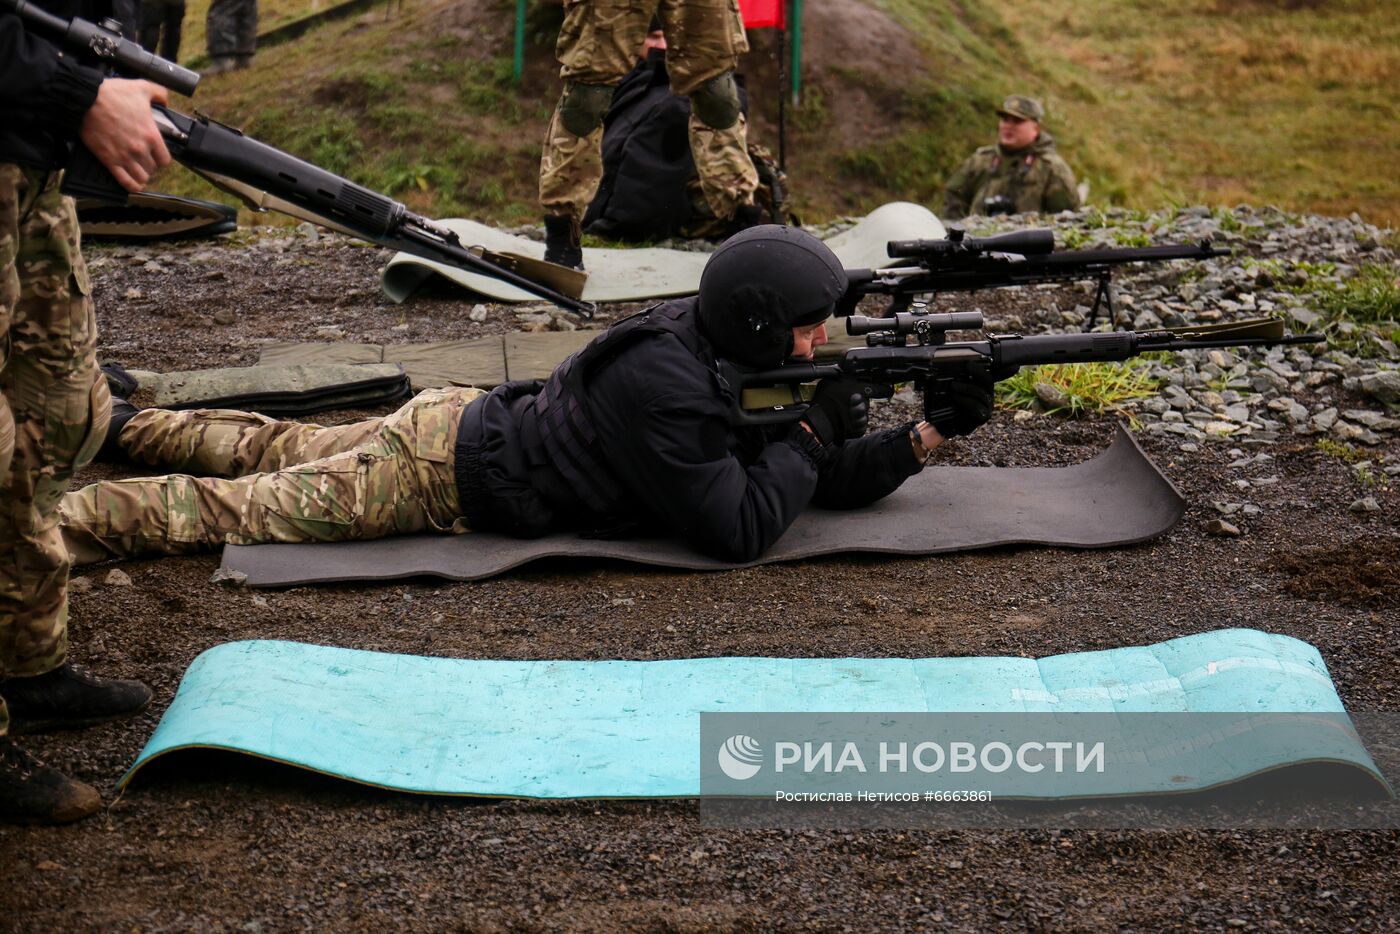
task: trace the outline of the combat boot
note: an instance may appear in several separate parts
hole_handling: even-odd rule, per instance
[[[42,675],[27,677],[11,677],[0,680],[0,694],[9,709],[11,734],[19,734],[85,727],[134,715],[146,707],[152,698],[151,689],[137,681],[101,678],[72,663],[65,663],[59,667]]]
[[[142,409],[125,399],[115,397],[112,402],[111,413],[106,434],[102,445],[99,449],[95,459],[107,463],[124,463],[129,460],[124,449],[119,445],[119,437],[127,422]]]
[[[581,247],[581,231],[578,221],[570,215],[548,215],[544,218],[546,251],[544,258],[546,262],[580,270],[584,269]]]
[[[44,764],[6,736],[0,736],[0,822],[11,824],[54,824],[71,822],[90,816],[101,808],[100,794],[91,786],[71,778],[59,770]]]

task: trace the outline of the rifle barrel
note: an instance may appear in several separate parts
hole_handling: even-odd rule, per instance
[[[1202,259],[1229,255],[1229,251],[1212,247],[1206,241],[1199,244],[1180,244],[1149,247],[1093,250],[1063,251],[1044,255],[1027,257],[1026,264],[1031,267],[1085,267],[1120,264],[1145,261],[1162,261],[1176,259]]]

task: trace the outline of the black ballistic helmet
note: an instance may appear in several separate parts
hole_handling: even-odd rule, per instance
[[[849,284],[838,258],[820,239],[798,228],[776,225],[760,225],[746,229],[727,240],[715,251],[703,270],[699,288],[699,319],[701,328],[720,357],[742,365],[762,369],[781,365],[793,349],[791,328],[819,323],[830,316]]]

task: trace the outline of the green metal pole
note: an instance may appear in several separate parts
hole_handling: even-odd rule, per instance
[[[794,105],[798,104],[800,95],[801,78],[802,0],[791,0],[791,75],[792,101]]]
[[[517,86],[521,83],[524,63],[524,42],[526,11],[526,0],[517,0],[514,42],[513,80]]]

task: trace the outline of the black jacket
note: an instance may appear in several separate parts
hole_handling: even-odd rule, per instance
[[[730,404],[712,362],[696,357],[673,335],[648,334],[621,350],[590,377],[587,393],[588,412],[598,431],[602,453],[628,498],[613,516],[588,514],[548,463],[529,463],[523,438],[535,432],[530,402],[540,383],[507,383],[468,407],[462,418],[455,456],[463,512],[472,528],[528,536],[564,529],[677,536],[699,552],[730,561],[753,561],[772,544],[810,503],[830,508],[861,507],[886,495],[919,470],[905,427],[872,434],[833,448],[818,472],[816,442],[801,427],[737,428],[729,423]],[[694,308],[694,298],[680,301]]]
[[[11,12],[0,12],[0,163],[12,163],[46,169],[59,168],[67,162],[72,143],[76,140],[84,116],[94,101],[103,76],[94,59],[76,55],[39,36]],[[111,0],[36,0],[36,5],[64,19],[77,16],[96,22],[111,14]]]

